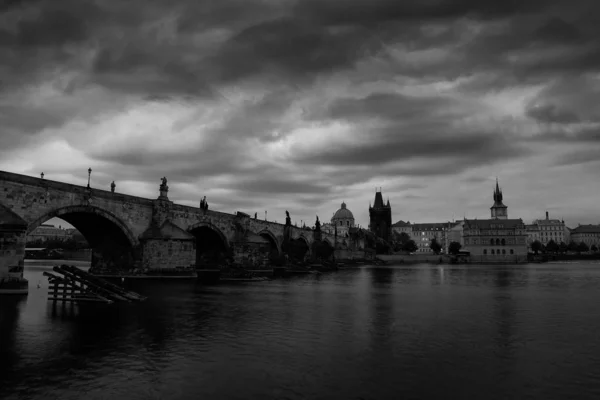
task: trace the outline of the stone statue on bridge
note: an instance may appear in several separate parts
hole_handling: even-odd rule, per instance
[[[116,185],[114,181],[113,180],[110,186],[111,188],[111,192],[114,193],[115,191]]]
[[[254,220],[255,219],[257,219],[257,212],[255,212]]]
[[[208,204],[206,200],[206,196],[204,196],[202,200],[200,202],[200,209],[204,211],[208,210]]]
[[[164,177],[162,178],[161,179],[161,184],[159,188],[160,194],[159,199],[168,200],[167,191],[168,193],[167,179],[168,178]]]
[[[291,226],[291,220],[289,212],[286,209],[286,221],[285,225],[287,226]]]
[[[318,215],[317,217],[316,215],[315,231],[319,232],[321,231],[320,229],[321,225],[319,219]]]

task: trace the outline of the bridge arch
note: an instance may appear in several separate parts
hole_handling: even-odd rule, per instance
[[[191,233],[196,239],[195,243],[196,255],[196,263],[197,267],[202,265],[220,263],[230,255],[231,249],[229,241],[223,232],[216,226],[210,222],[206,221],[200,221],[188,227],[187,231]]]
[[[50,219],[55,217],[63,219],[81,231],[82,226],[75,226],[77,225],[82,225],[75,220],[77,219],[72,217],[78,214],[85,214],[98,216],[110,222],[120,229],[127,239],[132,247],[139,245],[139,240],[134,234],[130,227],[119,218],[109,211],[103,209],[96,206],[86,205],[76,205],[72,206],[67,206],[56,209],[46,213],[36,219],[28,225],[27,234],[29,234],[43,223]]]
[[[329,246],[334,247],[334,243],[333,242],[330,238],[326,237],[322,240],[322,241],[329,245]]]
[[[294,240],[300,240],[304,242],[309,249],[311,245],[311,241],[303,234],[301,234],[297,236],[299,237],[294,238]]]
[[[139,240],[128,225],[120,218],[111,212],[94,205],[72,205],[62,207],[46,212],[28,224],[27,234],[31,233],[44,222],[55,217],[62,219],[77,229],[83,236],[92,250],[91,259],[92,268],[125,269],[132,268],[139,257]]]
[[[302,234],[295,237],[290,238],[289,242],[285,246],[285,253],[292,259],[300,260],[304,260],[305,256],[310,256],[311,250],[310,241]]]
[[[267,238],[271,243],[271,244],[275,249],[278,255],[282,254],[281,253],[281,245],[279,241],[275,235],[269,230],[267,229],[263,229],[256,234],[258,235]]]

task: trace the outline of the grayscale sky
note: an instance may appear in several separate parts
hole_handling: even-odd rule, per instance
[[[288,209],[294,221],[328,220],[344,200],[361,225],[368,225],[368,206],[378,186],[393,205],[393,221],[430,222],[489,215],[495,179],[498,175],[510,216],[530,220],[543,216],[545,210],[575,227],[579,223],[600,223],[598,182],[600,139],[600,1],[394,0],[257,0],[3,1],[0,6],[0,164],[2,170],[86,185],[88,167],[92,167],[92,186],[107,189],[115,179],[118,192],[156,198],[161,177],[168,177],[171,201],[195,206],[206,195],[211,208],[226,212],[242,211],[282,222]]]

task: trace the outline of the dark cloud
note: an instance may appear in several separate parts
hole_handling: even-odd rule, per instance
[[[324,198],[328,196],[331,192],[331,186],[325,182],[319,182],[312,179],[301,180],[292,176],[285,178],[284,176],[276,178],[271,178],[264,176],[249,178],[243,178],[225,186],[225,188],[234,190],[245,193],[258,193],[262,194],[266,193],[281,194],[299,194],[303,193],[312,194],[319,194]]]
[[[371,26],[390,21],[451,19],[464,17],[495,18],[505,17],[519,13],[536,11],[545,3],[541,0],[535,0],[526,2],[512,1],[495,2],[491,1],[465,0],[439,0],[429,1],[411,0],[399,2],[392,0],[357,0],[349,4],[337,1],[308,0],[298,2],[294,12],[305,18],[318,20],[325,24],[336,25],[356,25]]]
[[[561,166],[580,165],[583,164],[596,163],[600,162],[600,147],[593,149],[589,149],[581,151],[571,152],[561,156],[557,159],[554,165]]]
[[[530,117],[542,122],[555,123],[564,123],[566,124],[580,122],[580,119],[574,111],[562,110],[556,104],[544,104],[542,105],[532,105],[526,110],[526,114]]]
[[[562,123],[567,124],[581,122],[593,123],[600,122],[600,112],[596,106],[600,101],[600,79],[593,76],[579,76],[558,79],[539,93],[527,106],[527,115],[541,122],[554,123]]]
[[[456,105],[456,101],[451,99],[442,97],[426,98],[422,97],[408,96],[396,93],[374,93],[364,98],[356,99],[336,99],[329,107],[319,110],[315,116],[315,119],[323,119],[328,118],[345,120],[360,121],[371,118],[398,121],[415,120],[434,117],[433,113],[439,110],[448,111],[452,105]]]
[[[412,181],[433,180],[473,169],[510,161],[529,155],[526,132],[510,133],[506,115],[493,119],[490,104],[513,100],[503,90],[519,90],[530,85],[547,85],[523,110],[530,120],[523,122],[543,132],[529,141],[547,143],[571,141],[596,142],[600,139],[597,72],[600,67],[600,25],[594,20],[600,9],[598,1],[549,1],[424,0],[288,1],[236,0],[130,1],[4,1],[0,10],[0,95],[0,122],[5,132],[0,137],[2,156],[37,140],[65,140],[103,169],[106,188],[112,176],[119,181],[152,182],[165,175],[180,185],[173,199],[196,203],[201,186],[211,193],[211,204],[228,210],[279,207],[290,203],[308,215],[328,197],[342,196],[350,188],[384,178],[392,190],[419,190]],[[155,114],[140,112],[141,117],[174,121],[161,131],[123,120],[125,127],[105,126],[140,138],[137,142],[120,140],[94,147],[81,139],[103,134],[94,123],[144,107],[147,102],[166,106]],[[316,146],[297,131],[317,126],[326,136],[328,124],[348,127],[345,136]],[[44,103],[31,101],[39,96],[32,88],[59,78],[70,80]],[[592,153],[572,153],[558,159],[558,164],[592,162]],[[437,97],[430,94],[439,82],[456,79],[459,88],[443,89]],[[177,107],[198,107],[198,113],[180,118],[169,113]],[[82,175],[79,170],[49,165],[46,173]],[[427,97],[395,92],[402,86],[429,93]],[[171,139],[173,146],[158,147],[151,141],[158,136]],[[120,104],[118,98],[143,99],[137,104]],[[207,123],[203,107],[217,110]],[[80,95],[87,90],[99,92],[98,97]],[[476,174],[461,182],[476,184]],[[281,144],[281,153],[265,153]],[[74,139],[73,131],[81,129],[80,139]],[[30,169],[37,177],[37,164]]]

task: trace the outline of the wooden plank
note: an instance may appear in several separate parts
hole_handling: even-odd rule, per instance
[[[67,270],[61,267],[56,266],[52,269],[57,272],[62,273],[65,277],[74,282],[82,282],[87,285],[89,291],[107,298],[112,300],[127,301],[131,301],[126,298],[115,293],[113,293],[99,286],[86,281],[86,280],[79,277]]]
[[[113,291],[122,296],[128,298],[132,300],[140,301],[145,299],[146,297],[140,295],[134,292],[128,291],[117,285],[93,275],[81,270],[74,266],[62,265],[61,269],[65,270],[83,279],[88,282],[96,284],[108,290]]]
[[[71,287],[77,283],[77,282],[68,277],[60,277],[48,272],[44,272],[44,276],[45,275],[54,280],[53,284],[53,288],[52,299],[55,301],[59,300],[58,291],[59,287],[64,289],[63,285],[67,285],[67,287]],[[92,291],[82,285],[78,285],[77,287],[89,294],[91,296],[93,296],[101,301],[106,302],[111,302],[111,300]],[[58,282],[62,283],[60,286]]]
[[[58,301],[69,302],[100,302],[104,303],[113,304],[114,302],[110,300],[106,299],[94,298],[84,298],[72,299],[68,298],[64,299],[61,297],[55,297],[51,296],[47,298],[49,299],[48,300]]]

